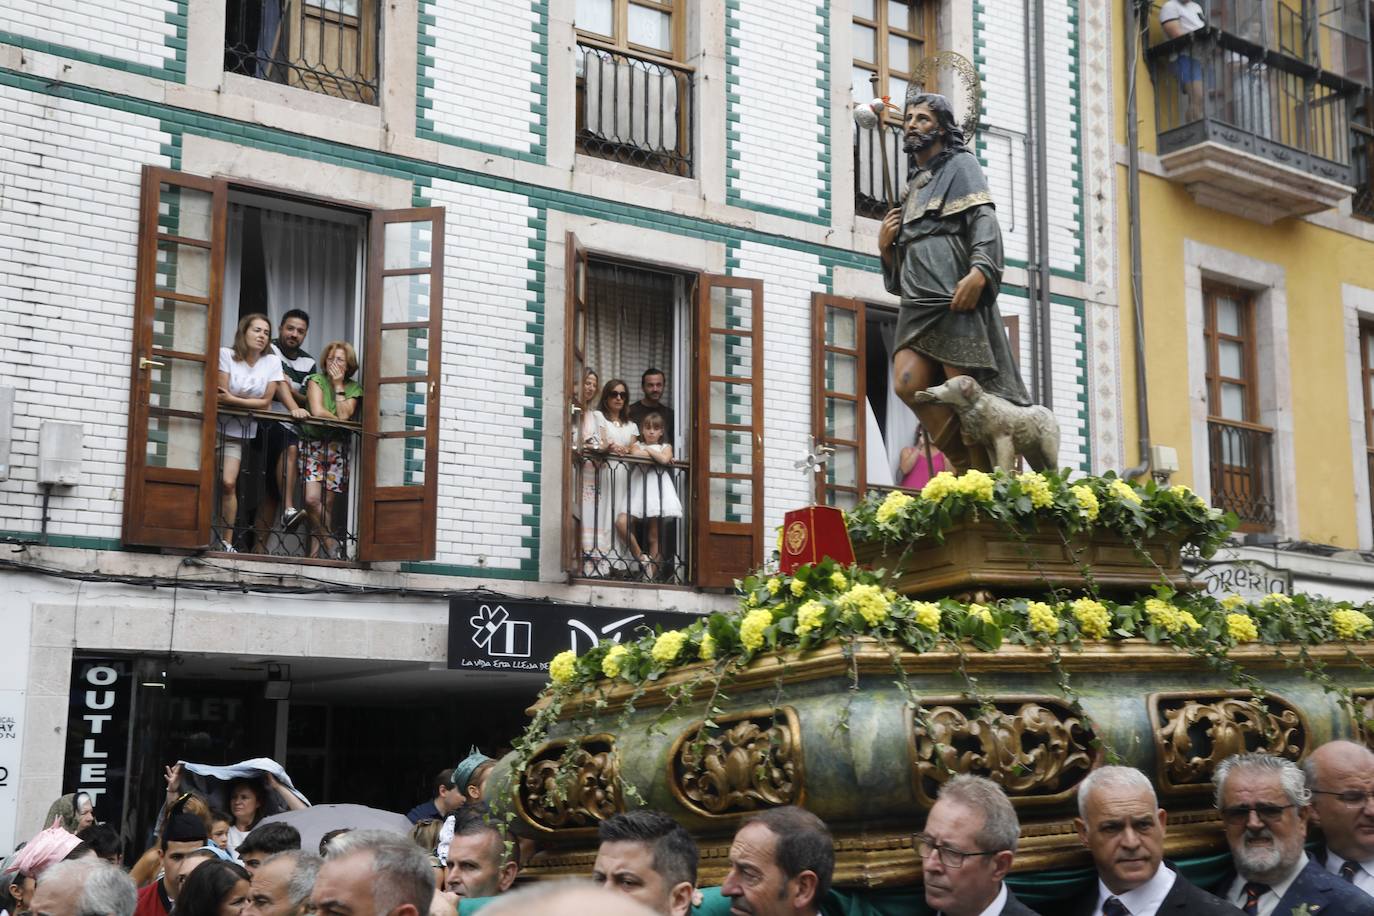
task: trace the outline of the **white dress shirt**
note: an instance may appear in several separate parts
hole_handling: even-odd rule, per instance
[[[1114,894],[1099,879],[1099,896],[1094,916],[1103,916],[1103,905],[1109,897],[1115,897],[1124,905],[1131,916],[1154,916],[1174,885],[1177,875],[1171,868],[1161,864],[1152,878],[1131,891],[1121,894]]]
[[[1271,888],[1259,897],[1257,905],[1257,916],[1271,916],[1285,893],[1302,870],[1307,866],[1308,858],[1304,852],[1296,865],[1284,879],[1269,886]],[[1244,888],[1249,880],[1239,875],[1234,879],[1226,898],[1238,908],[1243,909],[1246,901],[1246,895]]]
[[[1353,883],[1358,888],[1373,896],[1374,896],[1374,859],[1366,860],[1353,860],[1357,867]],[[1335,875],[1339,875],[1340,870],[1346,859],[1333,851],[1328,847],[1326,851],[1325,869]]]

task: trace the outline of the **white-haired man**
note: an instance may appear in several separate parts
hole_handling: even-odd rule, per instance
[[[29,912],[34,916],[132,916],[137,902],[137,893],[134,883],[122,869],[92,858],[57,863],[45,870],[39,878]]]
[[[427,916],[436,891],[432,867],[426,854],[405,836],[381,830],[353,830],[336,838],[318,874],[310,897],[311,907],[319,916]]]
[[[1235,868],[1234,876],[1217,887],[1248,916],[1285,916],[1298,911],[1346,916],[1374,916],[1374,899],[1309,859],[1304,850],[1310,798],[1304,775],[1294,762],[1270,754],[1250,753],[1229,757],[1217,767],[1213,778],[1216,804],[1222,817]]]
[[[1199,914],[1236,916],[1240,911],[1194,885],[1162,862],[1167,820],[1166,812],[1159,807],[1153,786],[1143,773],[1130,767],[1108,766],[1092,771],[1078,787],[1079,817],[1074,821],[1079,837],[1091,854],[1099,877],[1095,886],[1070,903],[1069,913],[1075,916],[1193,916]]]
[[[1311,798],[1311,823],[1320,828],[1326,843],[1316,856],[1328,871],[1341,877],[1368,894],[1374,894],[1374,753],[1361,744],[1343,740],[1327,742],[1311,753],[1303,765]]]
[[[1003,882],[1011,867],[1019,839],[1019,822],[1014,809],[1001,787],[984,777],[958,774],[942,787],[937,800],[931,809],[923,831],[915,837],[916,848],[922,862],[925,902],[942,916],[1034,916],[1034,912],[1019,902]]]

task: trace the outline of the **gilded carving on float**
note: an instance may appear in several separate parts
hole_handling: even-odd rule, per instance
[[[536,829],[546,832],[557,830],[575,836],[579,827],[593,832],[599,822],[624,810],[620,789],[619,767],[614,737],[606,733],[582,738],[569,759],[563,760],[569,742],[562,740],[547,743],[533,756],[523,772],[517,796],[517,808],[522,818]]]
[[[1011,697],[995,698],[995,713],[963,698],[938,698],[923,702],[930,735],[921,728],[911,710],[906,713],[915,795],[924,808],[933,804],[940,786],[956,774],[969,773],[984,776],[1002,785],[1014,806],[1021,808],[1053,805],[1066,799],[1094,766],[1093,734],[1066,704],[1051,697]]]
[[[1210,791],[1212,774],[1217,764],[1233,754],[1260,751],[1300,761],[1305,754],[1309,731],[1305,718],[1292,703],[1274,694],[1266,694],[1258,705],[1247,691],[1225,691],[1205,694],[1182,692],[1152,694],[1147,701],[1156,745],[1158,773],[1157,783],[1161,792],[1185,793]]]
[[[669,785],[676,800],[686,808],[708,817],[730,816],[766,808],[802,803],[804,793],[800,724],[794,708],[782,707],[776,710],[758,710],[716,719],[717,728],[701,733],[704,723],[698,719],[676,739],[669,755]]]

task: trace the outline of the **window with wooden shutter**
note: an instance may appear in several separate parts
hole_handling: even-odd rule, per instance
[[[813,440],[816,447],[830,450],[822,472],[816,475],[816,501],[821,504],[850,508],[860,499],[866,488],[866,313],[865,304],[857,299],[818,294],[813,297]]]
[[[363,423],[363,452],[361,464],[359,558],[365,561],[432,559],[436,540],[442,267],[444,247],[444,210],[440,207],[373,212],[370,230],[365,332]]]
[[[209,544],[216,459],[214,449],[221,293],[225,254],[227,190],[225,183],[155,167],[143,168],[135,303],[123,536],[126,544],[180,548],[204,547]]]
[[[695,442],[693,464],[698,470],[695,482],[695,551],[698,585],[728,588],[734,580],[747,574],[762,561],[763,471],[763,290],[761,281],[703,274],[698,285],[696,352]]]

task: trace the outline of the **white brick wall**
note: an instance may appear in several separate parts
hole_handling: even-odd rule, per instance
[[[447,207],[443,333],[443,361],[436,562],[516,570],[533,552],[520,539],[538,534],[537,527],[525,524],[522,518],[536,509],[521,499],[534,488],[521,475],[537,469],[521,455],[536,443],[521,434],[535,423],[522,410],[539,407],[538,399],[525,395],[531,380],[525,370],[536,361],[525,349],[536,337],[526,328],[532,317],[528,309],[537,296],[526,284],[537,277],[529,262],[536,231],[528,223],[537,213],[524,196],[436,180],[428,196],[434,205]]]
[[[727,32],[739,41],[739,47],[727,49],[740,58],[732,72],[739,101],[727,107],[739,120],[726,126],[739,132],[732,149],[737,158],[727,164],[738,169],[738,178],[729,178],[730,187],[742,201],[818,216],[825,207],[824,121],[817,78],[823,70],[821,27],[825,24],[818,12],[819,0],[774,0],[768,3],[746,1],[729,14],[735,26]]]
[[[166,38],[176,36],[176,27],[166,22],[166,15],[179,13],[178,4],[172,0],[120,0],[116,2],[89,0],[47,0],[37,3],[26,0],[0,0],[0,18],[4,30],[47,42],[152,67],[159,67],[175,57],[175,52],[166,46]]]
[[[11,477],[0,485],[0,529],[38,531],[42,496],[36,481],[39,425],[44,418],[82,423],[84,435],[82,483],[51,500],[49,530],[51,534],[111,538],[119,537],[122,508],[140,173],[143,164],[168,165],[158,148],[170,140],[154,119],[0,86],[0,133],[6,137],[6,154],[0,161],[0,325],[7,329],[0,350],[0,384],[17,389]]]
[[[812,293],[823,291],[824,272],[817,257],[804,253],[745,241],[735,252],[739,265],[733,275],[762,279],[765,317],[764,336],[764,463],[765,485],[764,554],[769,555],[774,548],[773,533],[787,511],[814,503],[814,479],[804,478],[792,463],[806,454],[812,429],[811,336],[812,321],[811,310]]]
[[[1051,340],[1054,357],[1052,399],[1054,413],[1060,426],[1061,441],[1058,465],[1082,470],[1088,453],[1086,421],[1078,415],[1087,409],[1084,370],[1078,362],[1086,357],[1083,325],[1076,308],[1054,301],[1051,305]],[[1031,324],[1027,301],[1024,296],[1003,291],[997,303],[1004,317],[1017,316],[1019,320],[1019,358],[1023,379],[1030,388],[1029,367],[1036,363],[1036,355],[1033,351]]]
[[[533,87],[545,79],[533,69],[541,60],[536,52],[534,27],[539,18],[530,0],[436,0],[428,8],[437,20],[426,32],[436,42],[430,53],[435,62],[426,74],[434,79],[434,87],[423,92],[432,105],[429,116],[437,132],[467,140],[529,152],[540,144],[534,128],[540,122],[536,106],[541,99]]]
[[[980,35],[986,42],[980,73],[984,91],[984,121],[994,129],[983,131],[980,150],[1003,229],[1007,258],[1023,263],[1028,260],[1028,233],[1034,219],[1027,192],[1025,135],[1031,129],[1026,102],[1024,19],[1021,0],[986,0]],[[1078,180],[1079,129],[1074,119],[1079,97],[1077,78],[1070,72],[1078,50],[1067,22],[1075,0],[1046,0],[1046,136],[1048,160],[1049,256],[1051,267],[1072,273],[1083,268],[1082,228],[1080,217],[1081,191],[1072,184]]]

